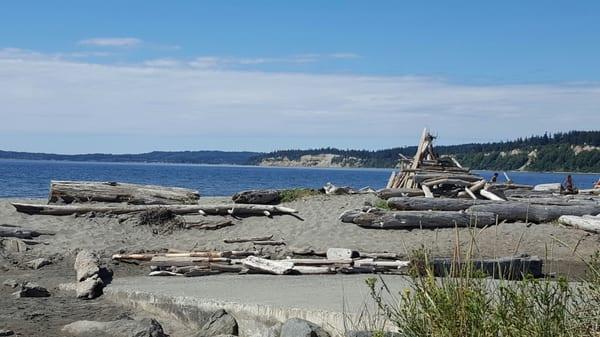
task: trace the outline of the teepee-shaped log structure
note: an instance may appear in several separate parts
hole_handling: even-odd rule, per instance
[[[387,184],[387,188],[397,188],[422,189],[426,197],[441,196],[455,196],[464,195],[473,197],[475,193],[485,186],[485,181],[482,177],[471,173],[469,169],[463,168],[455,158],[448,156],[439,156],[436,152],[433,145],[433,140],[436,138],[430,134],[427,129],[424,129],[419,142],[415,156],[412,159],[402,156],[399,163],[400,169],[399,173],[393,172]]]

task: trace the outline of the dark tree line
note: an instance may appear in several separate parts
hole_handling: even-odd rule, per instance
[[[475,169],[506,170],[514,170],[522,168],[537,171],[567,171],[600,172],[600,150],[584,151],[576,154],[570,146],[585,145],[600,147],[600,131],[570,131],[526,137],[508,141],[485,143],[475,143],[445,146],[437,146],[436,151],[440,154],[454,155],[465,166]],[[411,157],[416,151],[416,146],[410,146],[375,151],[361,150],[345,150],[333,148],[325,148],[305,150],[281,150],[255,156],[249,160],[249,164],[256,164],[266,158],[287,158],[291,160],[298,160],[303,155],[332,154],[342,156],[337,160],[342,162],[345,158],[354,157],[360,159],[362,166],[388,168],[395,167],[401,154]]]

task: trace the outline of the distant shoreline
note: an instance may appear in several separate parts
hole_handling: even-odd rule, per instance
[[[68,163],[85,164],[105,164],[128,165],[141,165],[139,164],[150,165],[199,166],[218,167],[237,167],[260,168],[268,169],[272,168],[279,169],[307,169],[340,170],[363,170],[384,171],[399,170],[399,168],[377,167],[341,167],[337,166],[325,167],[297,166],[268,166],[244,164],[218,164],[166,162],[150,161],[111,161],[71,160],[41,159],[24,159],[0,158],[0,162],[5,161],[32,162]],[[600,175],[600,172],[561,171],[545,171],[513,170],[474,169],[471,170],[474,172],[491,172],[524,173],[566,174],[593,175]]]

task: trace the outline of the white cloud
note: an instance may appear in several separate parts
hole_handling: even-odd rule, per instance
[[[133,47],[142,44],[142,40],[137,38],[127,37],[103,37],[99,38],[94,38],[86,39],[79,41],[79,44],[83,45],[101,47]]]
[[[395,77],[252,72],[214,69],[220,59],[206,57],[195,60],[195,66],[179,66],[179,61],[170,59],[149,61],[145,64],[124,66],[106,65],[71,61],[18,50],[0,50],[0,132],[19,134],[52,132],[61,135],[86,133],[136,135],[149,141],[185,135],[210,139],[214,142],[235,137],[247,149],[257,135],[273,139],[273,148],[287,148],[289,139],[303,139],[310,145],[362,146],[383,147],[413,143],[422,127],[427,126],[436,130],[444,142],[471,141],[513,138],[547,131],[597,128],[600,123],[600,84],[516,85],[474,85],[456,84],[433,78],[404,76]]]
[[[355,59],[360,58],[360,55],[353,53],[332,53],[334,54],[329,54],[329,57],[339,59]]]

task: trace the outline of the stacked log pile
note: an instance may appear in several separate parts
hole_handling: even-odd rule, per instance
[[[211,251],[134,254],[121,254],[113,255],[112,259],[126,262],[134,261],[151,267],[150,276],[203,276],[224,273],[260,273],[280,275],[330,274],[337,273],[404,273],[410,262],[399,260],[397,254],[386,253],[382,254],[373,253],[362,254],[352,250],[343,248],[329,248],[325,258],[295,258],[289,257],[285,259],[273,260],[260,256],[258,251]]]
[[[469,169],[462,167],[456,159],[448,156],[444,157],[437,154],[433,145],[434,137],[424,128],[415,156],[411,159],[402,157],[399,163],[400,171],[392,173],[385,189],[378,192],[378,196],[385,199],[397,196],[416,196],[423,195],[428,198],[439,197],[461,197],[477,199],[481,197],[485,199],[498,200],[502,199],[492,192],[487,190],[486,182],[481,176],[471,173]]]
[[[260,257],[256,251],[225,251],[221,252],[213,251],[172,253],[114,255],[113,259],[121,261],[136,261],[151,267],[149,276],[180,276],[189,277],[206,276],[224,273],[288,275],[380,273],[407,274],[410,266],[415,262],[399,259],[399,255],[394,253],[364,253],[344,248],[329,248],[324,257],[316,258],[304,257],[300,258],[270,259],[266,257]],[[518,256],[495,259],[471,260],[473,267],[495,278],[510,279],[517,279],[527,274],[537,277],[542,276],[542,269],[543,261],[537,257]],[[448,276],[458,262],[448,259],[433,259],[428,262],[436,276]]]

